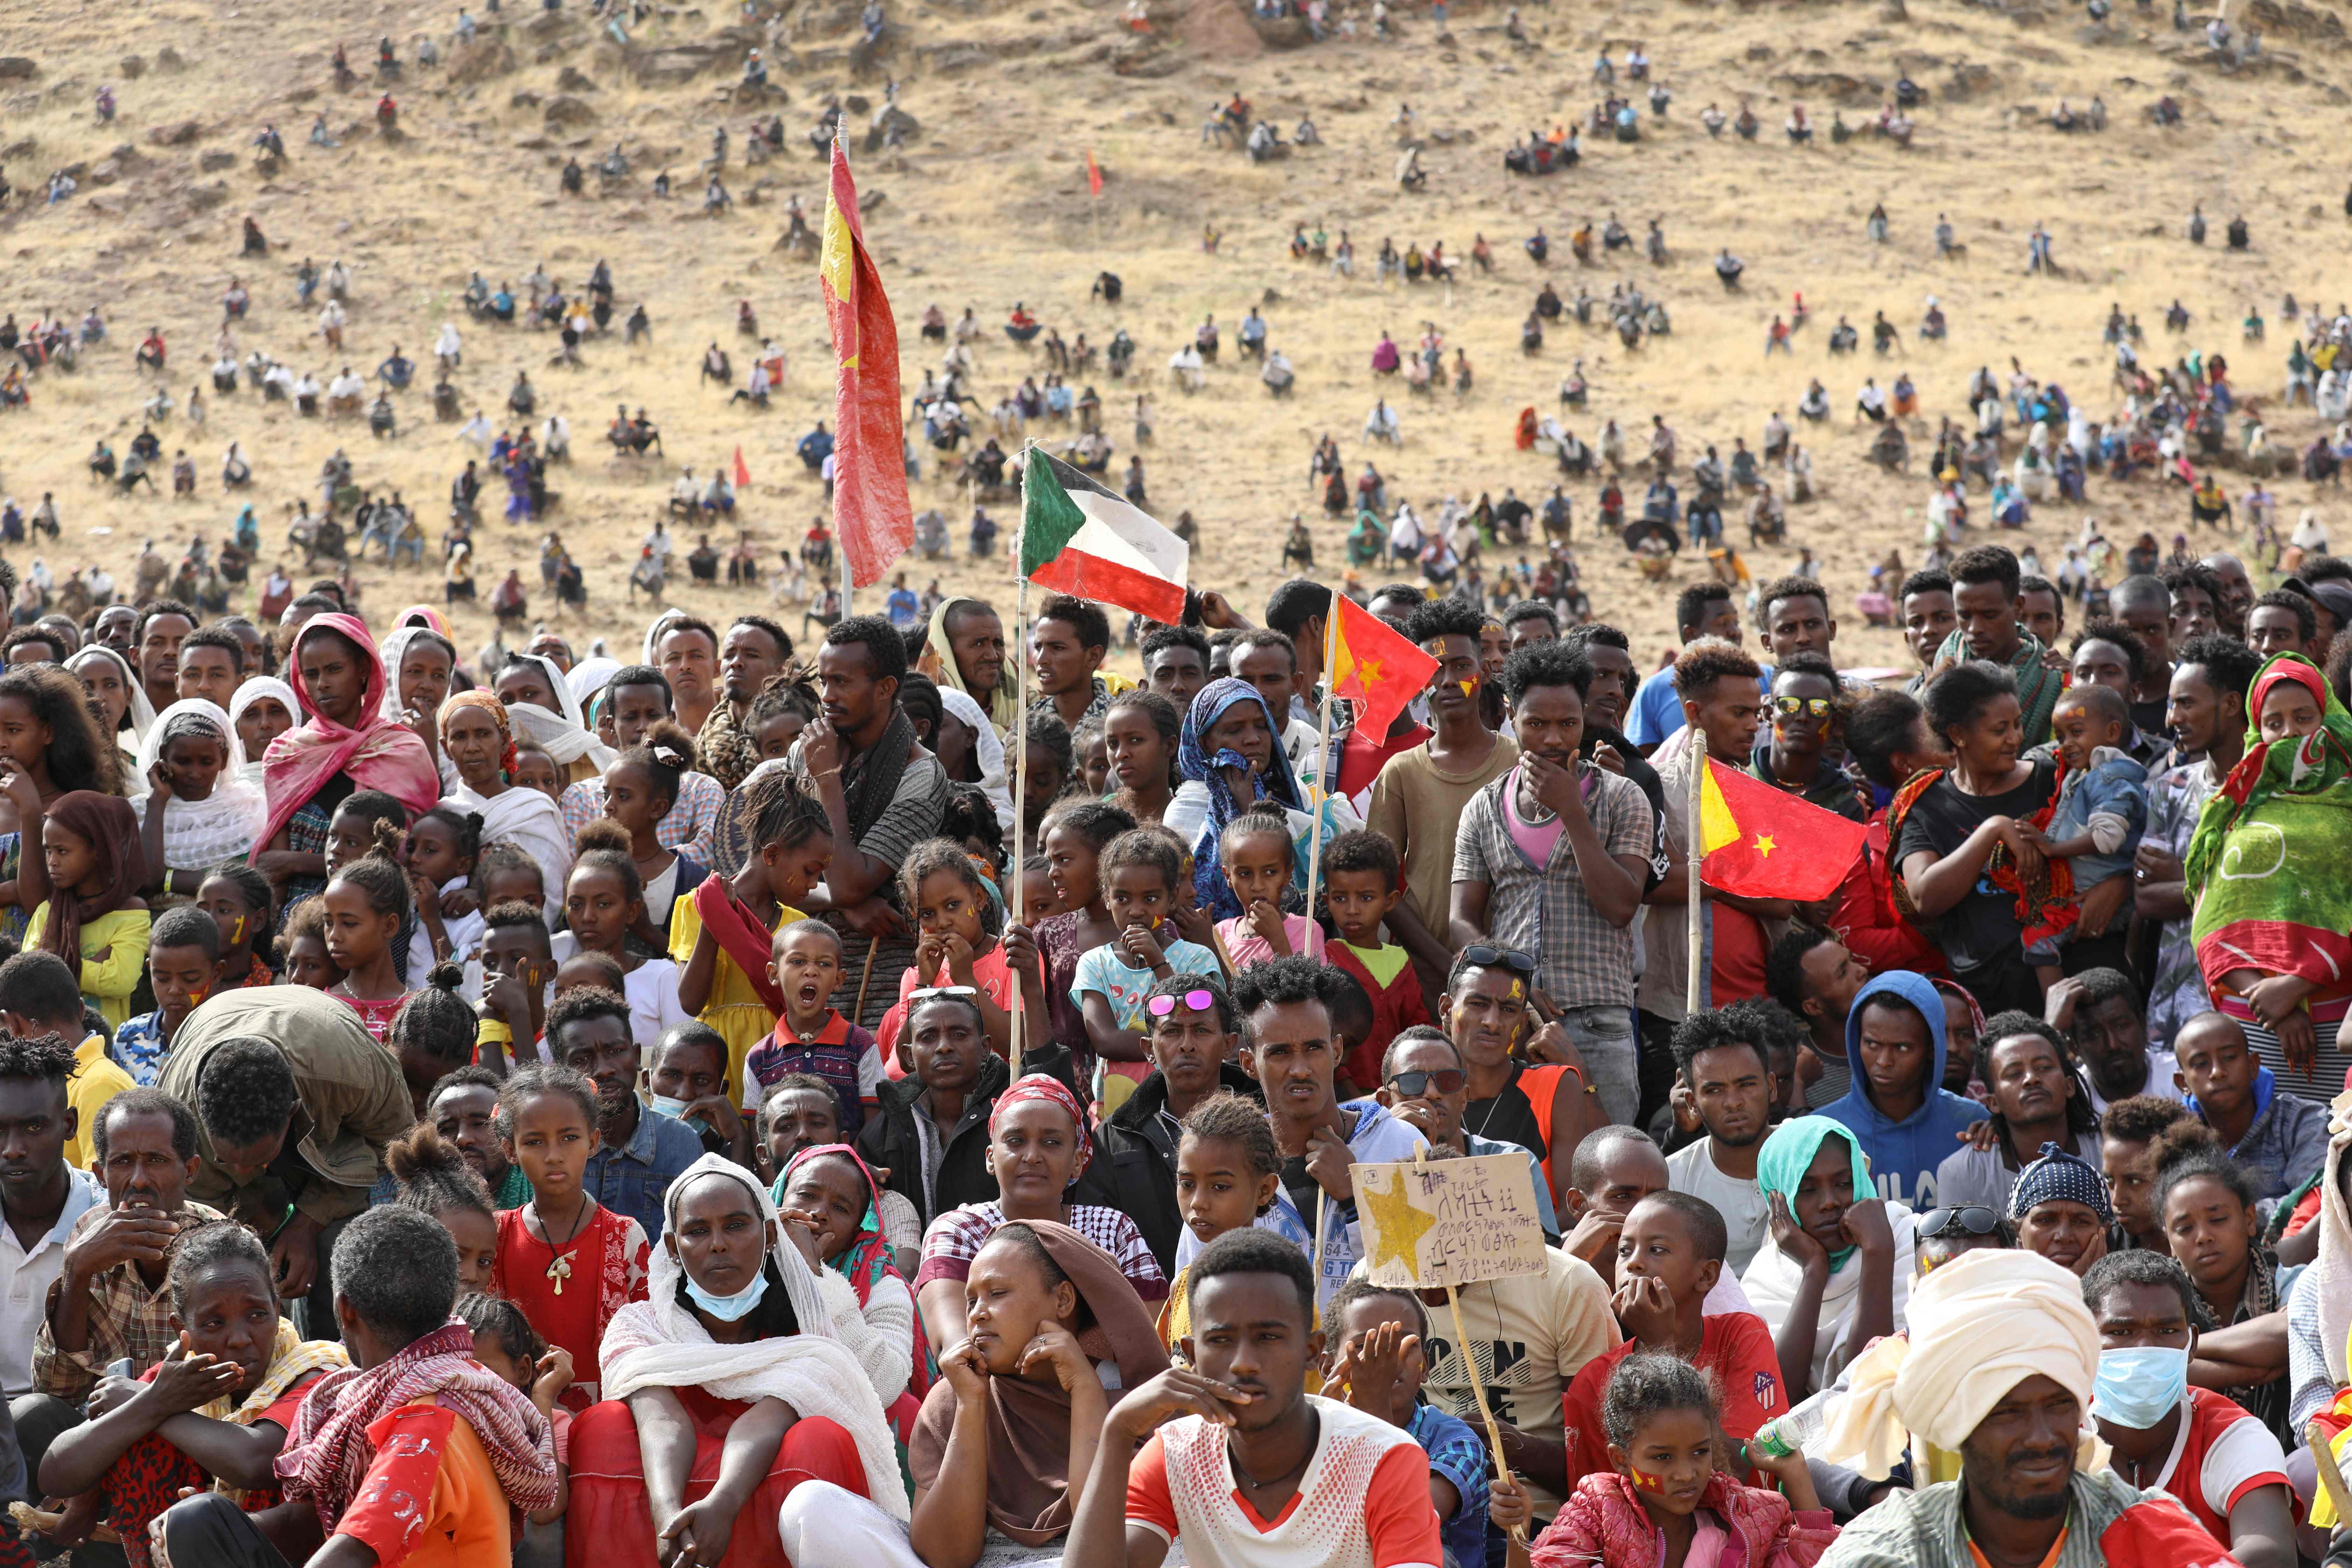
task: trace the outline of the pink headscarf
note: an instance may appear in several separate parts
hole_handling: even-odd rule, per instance
[[[335,773],[347,773],[355,788],[380,790],[395,797],[413,816],[433,807],[441,794],[438,774],[422,740],[398,721],[382,716],[382,701],[387,680],[381,658],[362,621],[345,613],[315,616],[298,634],[288,674],[309,720],[272,741],[263,762],[268,820],[254,848],[257,856]],[[303,642],[321,629],[335,632],[356,648],[367,669],[367,681],[359,710],[363,718],[359,728],[348,728],[328,718],[308,689],[299,666]]]
[[[1093,1147],[1086,1112],[1074,1094],[1061,1081],[1045,1074],[1029,1074],[1014,1081],[1000,1093],[990,1115],[989,1131],[992,1138],[1007,1113],[1015,1106],[1034,1100],[1048,1100],[1068,1112],[1076,1128],[1076,1157],[1071,1178],[1074,1183],[1090,1164]]]

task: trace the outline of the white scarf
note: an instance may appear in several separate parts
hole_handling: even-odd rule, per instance
[[[143,827],[150,803],[151,774],[167,741],[175,735],[212,731],[225,742],[225,762],[209,795],[194,802],[173,795],[163,805],[163,840],[165,867],[173,871],[206,871],[227,860],[247,858],[268,821],[264,791],[246,775],[246,755],[233,721],[218,706],[205,699],[182,699],[167,707],[149,729],[137,755],[131,805]]]
[[[604,693],[612,676],[623,668],[619,661],[608,656],[595,655],[577,663],[565,679],[573,699],[582,706],[583,725],[593,730],[593,725],[587,723],[588,711],[596,698]]]
[[[266,699],[277,700],[285,708],[294,727],[299,727],[304,721],[304,710],[291,688],[285,680],[270,676],[247,676],[233,694],[227,711],[233,738],[236,734],[236,726],[246,710],[256,701]],[[263,763],[261,758],[247,758],[240,766],[240,775],[258,788],[262,787]]]
[[[541,869],[546,897],[545,912],[551,921],[562,909],[573,854],[557,803],[539,789],[511,785],[496,797],[483,797],[461,781],[445,791],[444,804],[464,812],[481,814],[480,843],[511,842],[530,856]]]
[[[124,725],[115,732],[118,744],[126,756],[135,758],[156,716],[141,681],[126,658],[115,649],[101,644],[90,644],[66,660],[66,668],[78,675],[84,662],[102,658],[112,661],[130,696]]]
[[[835,1331],[817,1279],[795,1247],[774,1241],[779,1211],[766,1190],[736,1165],[716,1154],[705,1154],[670,1184],[665,1197],[667,1236],[652,1248],[646,1300],[624,1306],[607,1327],[599,1355],[604,1398],[622,1401],[641,1388],[698,1386],[716,1398],[740,1403],[778,1397],[800,1416],[831,1419],[851,1435],[866,1468],[869,1499],[902,1523],[911,1518],[892,1435],[868,1375]],[[714,1174],[737,1182],[750,1194],[767,1228],[768,1251],[801,1327],[798,1336],[724,1345],[713,1341],[691,1310],[677,1302],[684,1268],[671,1251],[668,1237],[676,1235],[682,1196],[698,1180]]]
[[[561,769],[585,756],[600,773],[615,760],[615,752],[583,725],[579,700],[574,696],[562,671],[545,656],[524,653],[513,658],[537,665],[563,710],[554,714],[531,703],[510,703],[506,706],[520,745],[526,743],[547,752]]]
[[[457,658],[454,642],[429,626],[410,625],[396,627],[383,639],[378,649],[386,679],[381,708],[382,716],[398,721],[404,721],[407,706],[400,692],[400,668],[407,647],[420,637],[429,637],[446,647],[449,650],[454,675]]]

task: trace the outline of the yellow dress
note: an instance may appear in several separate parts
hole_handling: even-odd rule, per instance
[[[79,966],[79,984],[86,998],[98,1008],[110,1030],[121,1026],[130,1017],[129,1004],[145,964],[152,915],[143,904],[110,912],[82,925],[79,932],[82,961]],[[46,900],[36,908],[22,940],[22,952],[38,948],[51,909]]]
[[[718,950],[709,999],[698,1017],[725,1039],[729,1047],[729,1083],[740,1101],[745,1081],[746,1059],[751,1050],[772,1035],[778,1019],[760,999],[751,979],[722,946]],[[682,973],[691,960],[703,929],[692,896],[684,896],[673,902],[668,951]],[[782,906],[771,932],[806,917],[798,910]]]

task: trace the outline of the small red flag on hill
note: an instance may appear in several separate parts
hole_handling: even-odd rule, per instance
[[[733,459],[734,483],[739,489],[749,485],[751,478],[740,444],[735,447]]]
[[[1334,593],[1327,629],[1325,652],[1326,674],[1332,698],[1353,700],[1360,708],[1357,726],[1369,735],[1383,737],[1398,713],[1426,687],[1440,667],[1438,660],[1343,595]]]
[[[1089,150],[1087,154],[1087,168],[1090,195],[1095,197],[1099,197],[1103,188],[1102,175],[1093,153]]]
[[[1813,902],[1836,890],[1862,851],[1865,826],[1786,793],[1753,776],[1709,760],[1701,795],[1702,879],[1706,885],[1737,896]]]
[[[836,527],[853,586],[872,585],[913,542],[912,512],[906,487],[896,325],[872,258],[863,242],[855,187],[843,147],[837,139],[832,150],[830,182],[818,272],[837,364],[834,502]]]

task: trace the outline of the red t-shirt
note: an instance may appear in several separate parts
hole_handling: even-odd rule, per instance
[[[1130,1469],[1124,1513],[1129,1523],[1142,1525],[1172,1542],[1182,1536],[1187,1562],[1209,1568],[1436,1568],[1444,1561],[1437,1516],[1430,1497],[1428,1454],[1411,1440],[1379,1445],[1384,1449],[1365,1478],[1359,1467],[1371,1456],[1360,1431],[1335,1444],[1327,1416],[1325,1432],[1298,1490],[1275,1519],[1262,1518],[1238,1489],[1230,1489],[1202,1531],[1207,1540],[1182,1532],[1168,1475],[1167,1427],[1155,1434],[1138,1453]],[[1186,1448],[1187,1462],[1199,1467],[1212,1460],[1195,1432]],[[1356,1521],[1360,1521],[1369,1550],[1352,1549]],[[1222,1430],[1213,1439],[1222,1447]]]
[[[1347,735],[1340,749],[1338,793],[1349,801],[1360,816],[1363,814],[1368,795],[1381,769],[1391,758],[1411,750],[1431,738],[1433,732],[1427,726],[1415,723],[1397,737],[1370,738],[1360,726]]]
[[[2155,1487],[2177,1499],[2219,1542],[2229,1541],[2228,1510],[2254,1489],[2269,1483],[2287,1487],[2283,1448],[2261,1420],[2227,1397],[2211,1390],[2191,1387],[2187,1418],[2181,1422],[2171,1455]]]
[[[1722,1427],[1732,1437],[1746,1441],[1769,1419],[1789,1410],[1772,1334],[1761,1319],[1748,1312],[1706,1316],[1701,1348],[1694,1364],[1714,1374],[1718,1393]],[[1611,1373],[1624,1358],[1641,1349],[1639,1342],[1631,1340],[1586,1363],[1571,1382],[1563,1398],[1563,1434],[1568,1451],[1569,1490],[1586,1474],[1609,1471],[1608,1441],[1601,1421],[1601,1400]]]
[[[1370,956],[1343,942],[1332,941],[1324,947],[1326,961],[1351,975],[1362,985],[1373,1005],[1373,1026],[1363,1041],[1344,1058],[1341,1068],[1360,1094],[1370,1094],[1379,1086],[1381,1060],[1389,1045],[1404,1027],[1432,1023],[1416,971],[1402,949],[1392,944],[1370,951]],[[1379,971],[1386,971],[1387,979],[1381,979]]]
[[[1717,902],[1711,906],[1712,945],[1711,1003],[1717,1007],[1765,994],[1767,946],[1759,920],[1746,912]]]

